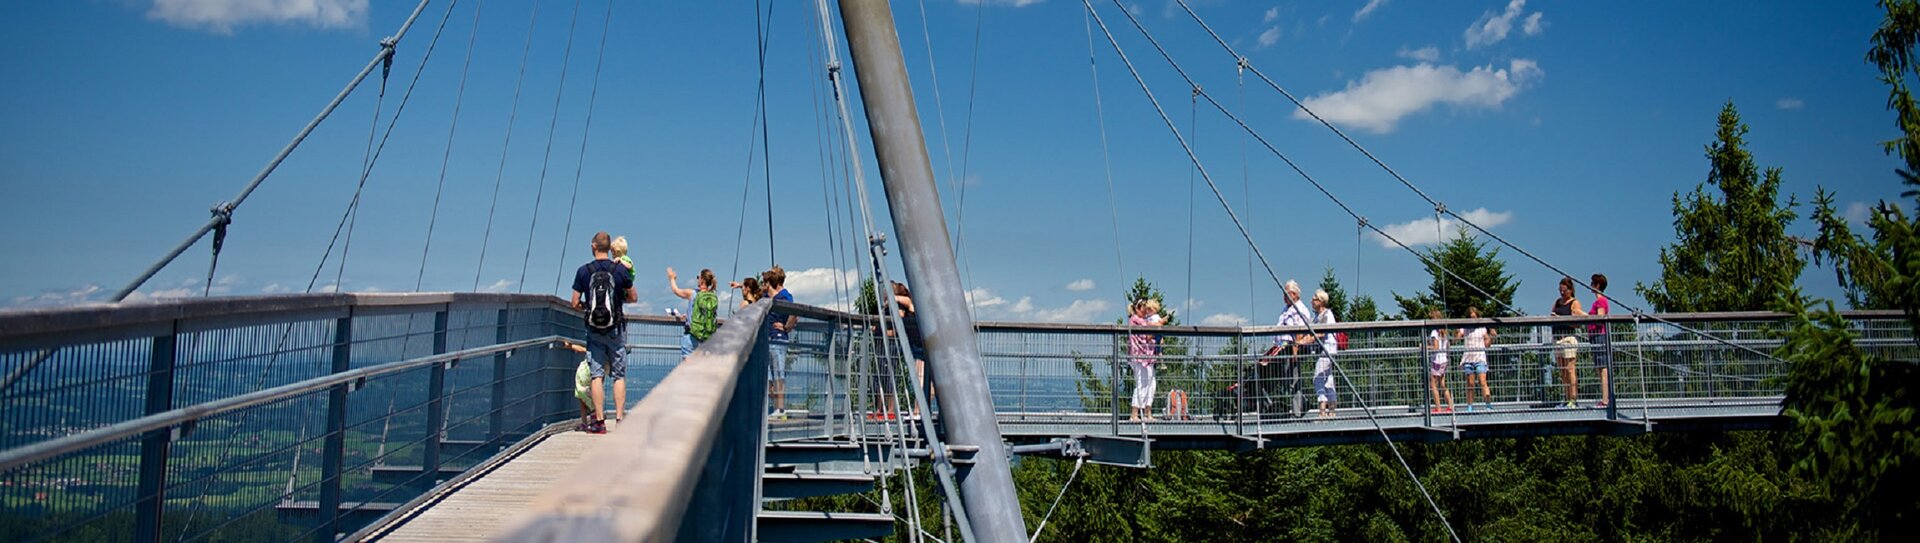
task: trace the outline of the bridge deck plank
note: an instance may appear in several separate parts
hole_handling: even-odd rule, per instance
[[[485,541],[492,537],[565,473],[576,467],[583,456],[602,437],[578,432],[563,432],[546,438],[519,456],[447,495],[395,529],[373,536],[373,540],[391,542]]]

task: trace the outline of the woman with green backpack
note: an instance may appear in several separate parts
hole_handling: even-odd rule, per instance
[[[710,338],[718,328],[717,313],[719,302],[715,288],[717,282],[711,269],[702,269],[697,278],[697,290],[681,289],[677,283],[677,273],[669,266],[667,273],[671,290],[675,296],[689,301],[689,309],[683,319],[685,327],[681,347],[682,356],[691,354],[703,342]]]

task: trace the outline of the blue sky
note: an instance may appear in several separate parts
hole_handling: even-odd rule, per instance
[[[1640,304],[1630,285],[1657,277],[1657,250],[1672,240],[1670,197],[1704,180],[1716,112],[1729,99],[1740,107],[1758,163],[1784,169],[1785,188],[1807,205],[1818,185],[1836,192],[1843,208],[1897,197],[1894,164],[1876,145],[1893,134],[1883,88],[1862,58],[1880,14],[1871,3],[1735,3],[1375,2],[1192,2],[1200,15],[1253,63],[1424,190],[1542,258],[1577,274],[1608,273],[1622,302]],[[350,291],[413,291],[492,290],[553,292],[556,278],[586,260],[586,236],[599,229],[631,237],[646,312],[669,304],[663,268],[743,275],[770,265],[764,174],[748,167],[758,75],[752,2],[619,2],[613,10],[589,133],[584,127],[607,1],[486,1],[476,30],[473,0],[458,4],[387,149],[368,179],[340,287]],[[232,196],[370,58],[415,2],[355,0],[94,0],[5,3],[0,24],[0,126],[0,306],[78,303],[105,298],[205,220],[207,207]],[[1102,112],[1096,112],[1084,10],[1077,1],[931,1],[893,6],[950,226],[967,237],[963,257],[980,319],[1096,322],[1119,318],[1123,283],[1145,275],[1195,323],[1272,322],[1280,308],[1274,282],[1250,268],[1247,246],[1096,27],[1093,31]],[[1280,275],[1311,285],[1331,266],[1347,286],[1384,301],[1428,281],[1411,255],[1356,233],[1355,222],[1250,139],[1202,101],[1193,117],[1189,90],[1109,1],[1094,4]],[[766,68],[776,253],[802,303],[837,304],[835,284],[855,265],[831,252],[848,209],[829,206],[821,156],[833,153],[812,1],[775,4]],[[216,295],[304,291],[354,190],[379,92],[377,76],[353,95],[237,212],[216,279]],[[1432,208],[1257,79],[1238,84],[1233,59],[1170,2],[1139,0],[1126,5],[1200,84],[1369,220],[1430,245]],[[399,46],[381,116],[395,108],[449,4],[435,1]],[[209,252],[203,241],[142,289],[141,298],[198,295]],[[1524,310],[1543,313],[1553,294],[1554,273],[1505,249]],[[449,164],[426,267],[419,266],[444,152]],[[862,119],[855,119],[875,210],[885,209]],[[1816,296],[1838,296],[1830,271],[1809,267],[1801,284]],[[477,31],[460,116],[447,145],[468,39]],[[523,46],[529,59],[509,142],[506,137]],[[1114,189],[1110,206],[1100,124],[1104,118]],[[580,188],[570,236],[563,237],[577,167]],[[957,185],[965,186],[965,224],[957,223]],[[335,285],[333,259],[315,288]],[[486,236],[496,177],[501,188]]]

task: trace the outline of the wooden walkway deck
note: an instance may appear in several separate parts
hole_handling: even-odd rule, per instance
[[[464,485],[423,508],[418,515],[397,526],[368,536],[369,541],[398,542],[433,542],[486,541],[525,511],[530,503],[567,472],[577,466],[581,458],[605,436],[567,430],[547,437],[510,461]]]

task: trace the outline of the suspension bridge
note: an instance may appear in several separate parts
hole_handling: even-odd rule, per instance
[[[889,8],[881,1],[816,2],[812,5],[834,125],[829,138],[845,168],[846,217],[833,251],[880,286],[892,281],[885,254],[894,242],[922,311],[911,327],[889,299],[877,316],[764,300],[734,312],[713,338],[685,357],[679,352],[680,322],[629,314],[625,330],[635,408],[605,436],[575,432],[579,414],[571,391],[582,317],[566,300],[533,293],[317,294],[201,298],[0,312],[0,492],[9,539],[179,541],[217,538],[339,540],[569,539],[822,541],[900,536],[909,540],[1010,541],[1032,537],[1014,494],[1008,465],[1025,455],[1151,469],[1154,450],[1230,450],[1557,435],[1610,435],[1779,428],[1787,363],[1772,355],[1786,315],[1770,313],[1654,314],[1631,308],[1614,315],[1518,317],[1246,327],[1156,327],[975,322],[968,308]],[[1197,82],[1124,5],[1105,10],[1083,0],[1091,70],[1097,71],[1097,39],[1111,47],[1274,283],[1282,283],[1244,223],[1119,42],[1107,18],[1122,16],[1189,87],[1192,108],[1204,101],[1368,229],[1487,299],[1485,291],[1374,226]],[[234,212],[317,125],[378,69],[382,105],[395,48],[429,6],[424,0],[342,92],[210,220],[113,297],[117,303],[210,234],[214,269]],[[1439,353],[1424,338],[1474,327],[1493,330],[1486,397],[1456,405],[1426,387],[1426,362]],[[1164,396],[1150,420],[1130,420],[1126,412],[1131,338],[1156,335]],[[897,240],[888,242],[870,207],[845,73],[857,76]],[[1897,311],[1846,314],[1864,349],[1877,354],[1911,353],[1913,331]],[[1312,116],[1434,209],[1557,274],[1565,272],[1454,212],[1333,125]],[[1313,114],[1180,1],[1179,5],[1241,71]],[[1299,334],[1346,337],[1335,353],[1266,355],[1272,337]],[[1331,416],[1315,415],[1308,373],[1319,358],[1328,358],[1341,400]],[[414,90],[410,82],[381,132],[377,117],[358,182],[363,187]],[[935,479],[941,518],[894,506],[893,491],[918,504],[916,468]],[[798,317],[784,362],[772,357],[766,332],[773,313]],[[865,496],[854,510],[804,511],[798,498]],[[1579,358],[1577,400],[1568,405],[1554,359]],[[358,190],[335,230],[342,269],[360,201]],[[771,365],[784,372],[784,416],[769,416]],[[1568,326],[1612,341],[1556,344]],[[450,2],[424,55],[431,56],[459,2]],[[841,22],[853,65],[842,66],[835,21]],[[1590,362],[1613,361],[1604,381]]]

